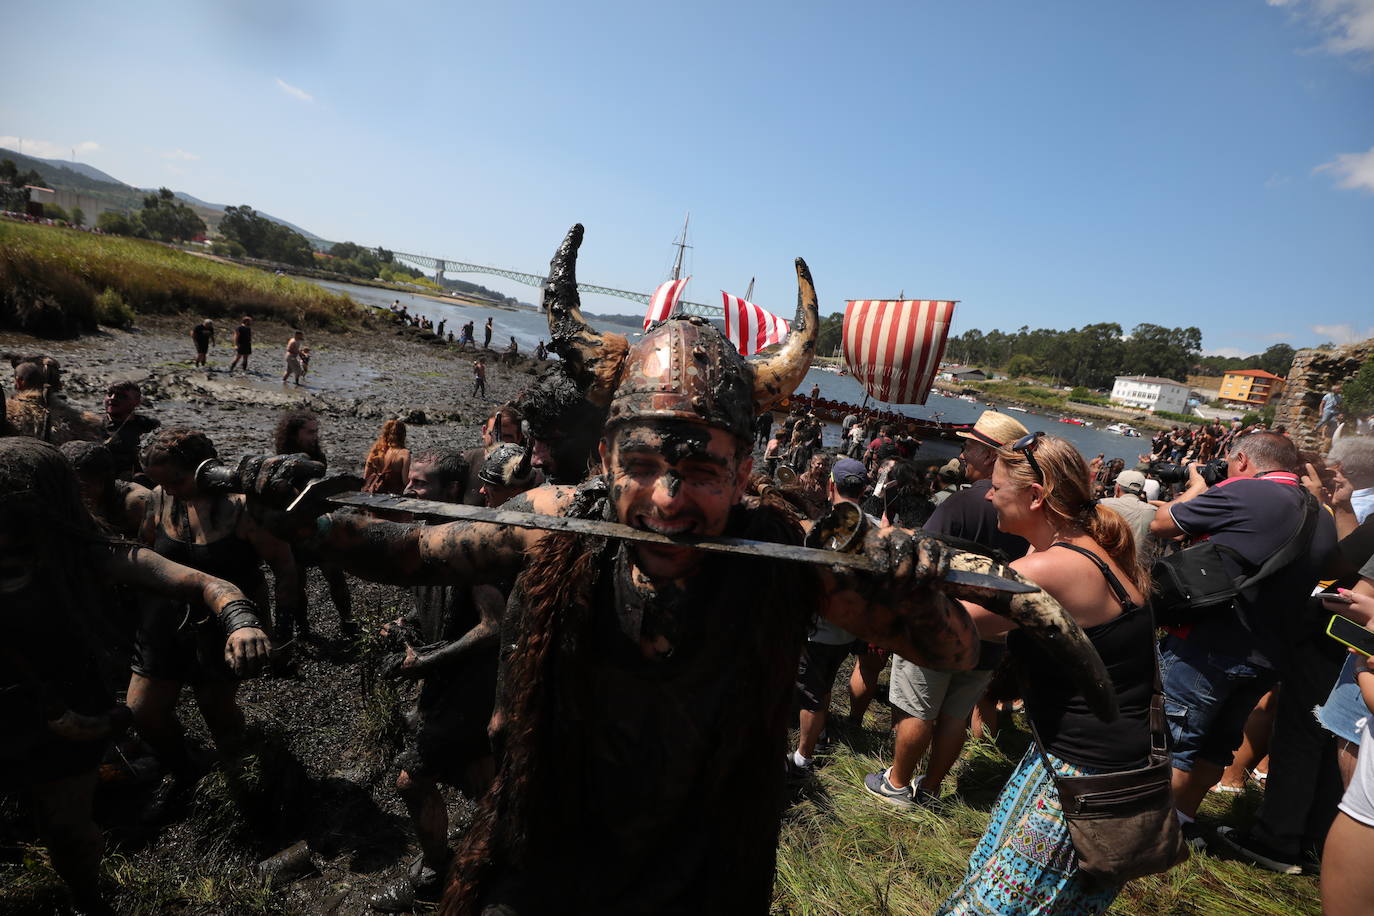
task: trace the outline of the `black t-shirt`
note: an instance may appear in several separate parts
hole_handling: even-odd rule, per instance
[[[932,534],[947,534],[1003,551],[1011,561],[1028,553],[1029,543],[1019,536],[1001,531],[998,527],[996,511],[986,497],[991,486],[990,480],[985,479],[976,482],[966,489],[953,493],[936,508],[925,525],[924,530]]]
[[[160,420],[134,412],[122,421],[115,421],[107,416],[105,426],[107,438],[105,443],[111,454],[114,464],[116,478],[128,480],[141,469],[139,454],[142,436],[160,427]]]
[[[252,340],[252,330],[251,326],[245,325],[239,325],[235,331],[235,344],[239,352],[247,352],[251,350]]]
[[[998,528],[996,511],[986,497],[992,483],[985,479],[973,483],[970,487],[953,493],[936,508],[922,528],[928,533],[950,535],[1002,551],[1010,561],[1019,558],[1028,553],[1029,545],[1025,538],[1002,531]],[[989,670],[996,667],[1006,649],[1002,643],[984,641],[981,645],[980,659],[976,670]]]
[[[204,350],[208,348],[209,342],[213,331],[200,324],[193,326],[192,334],[195,345],[198,350]]]
[[[1209,613],[1190,628],[1184,628],[1178,635],[1227,656],[1271,669],[1285,664],[1289,642],[1306,628],[1301,619],[1307,598],[1336,545],[1334,522],[1327,512],[1319,510],[1312,542],[1307,553],[1263,581],[1251,594],[1238,596],[1234,609]],[[1252,575],[1267,558],[1281,549],[1303,519],[1304,493],[1295,475],[1275,472],[1256,478],[1229,478],[1191,500],[1173,505],[1170,512],[1178,528],[1196,539],[1205,538],[1236,551],[1248,563],[1244,567],[1223,552],[1223,560],[1232,576]]]

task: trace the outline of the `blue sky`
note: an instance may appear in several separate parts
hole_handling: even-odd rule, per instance
[[[0,144],[47,156],[71,155],[138,186],[167,185],[219,203],[247,203],[326,236],[540,273],[570,223],[588,226],[579,273],[583,281],[648,292],[666,277],[684,213],[692,212],[689,299],[713,302],[757,276],[756,303],[791,316],[794,255],[808,258],[825,311],[841,310],[845,298],[960,298],[955,328],[1071,327],[1098,321],[1200,326],[1206,352],[1253,354],[1279,339],[1300,346],[1374,336],[1374,0],[1215,0],[1207,3],[915,2],[886,4],[574,3],[145,2],[106,4],[21,0],[6,7],[14,40],[0,60]],[[473,275],[473,280],[533,300],[533,288]],[[589,311],[636,311],[633,302],[595,297]]]

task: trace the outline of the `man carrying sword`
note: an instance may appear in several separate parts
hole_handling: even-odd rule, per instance
[[[776,356],[746,362],[715,328],[698,318],[669,318],[630,347],[621,336],[596,333],[580,314],[574,268],[583,229],[575,225],[553,260],[545,295],[554,347],[591,404],[609,407],[599,451],[604,473],[575,487],[548,485],[523,494],[501,508],[561,518],[540,521],[492,510],[452,506],[455,515],[511,521],[519,527],[473,521],[426,527],[394,524],[343,511],[313,519],[291,512],[275,524],[307,538],[324,555],[362,577],[403,584],[489,581],[519,569],[507,614],[514,646],[503,664],[499,706],[504,752],[495,782],[453,862],[443,913],[546,913],[574,908],[604,912],[767,912],[781,808],[787,717],[799,654],[813,613],[925,666],[961,669],[976,663],[978,635],[960,603],[933,589],[948,571],[952,551],[897,529],[854,533],[856,557],[818,566],[760,560],[796,549],[806,535],[793,516],[766,495],[750,508],[740,503],[750,475],[753,417],[793,391],[809,367],[817,329],[817,301],[807,266],[798,259],[799,305],[790,335]],[[1052,639],[1101,694],[1111,692],[1086,640],[1058,606],[983,590],[985,602]],[[238,473],[244,490],[278,500],[292,496],[311,469],[296,457],[245,460]],[[722,536],[765,543],[718,555],[685,542]],[[561,522],[611,535],[549,532]],[[988,561],[969,560],[964,568],[988,572]]]

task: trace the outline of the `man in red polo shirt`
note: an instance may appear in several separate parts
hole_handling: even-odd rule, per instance
[[[1207,611],[1193,625],[1175,630],[1160,646],[1166,717],[1172,734],[1173,789],[1185,833],[1196,847],[1204,841],[1193,819],[1202,800],[1230,763],[1250,711],[1290,665],[1293,648],[1303,641],[1302,608],[1337,537],[1330,515],[1319,510],[1308,548],[1256,587],[1242,591],[1228,608]],[[1209,488],[1192,464],[1186,491],[1158,509],[1150,532],[1161,539],[1185,534],[1196,540],[1207,539],[1240,555],[1240,562],[1225,554],[1228,573],[1234,577],[1253,575],[1271,555],[1279,552],[1304,522],[1307,494],[1296,473],[1298,455],[1290,438],[1271,432],[1256,432],[1237,439],[1228,453],[1228,478]],[[1288,850],[1284,870],[1298,871],[1297,850]],[[1267,791],[1276,792],[1272,778]]]

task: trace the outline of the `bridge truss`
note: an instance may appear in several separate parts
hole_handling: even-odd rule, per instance
[[[446,272],[457,273],[479,273],[498,276],[537,288],[542,288],[546,280],[544,276],[506,269],[422,255],[399,252],[393,252],[394,257],[406,261],[414,266],[432,271],[435,280],[441,282]],[[584,293],[594,293],[626,299],[647,305],[651,298],[651,294],[580,283],[577,288]],[[724,312],[722,306],[679,300],[678,306],[681,313],[712,318],[723,318]]]

